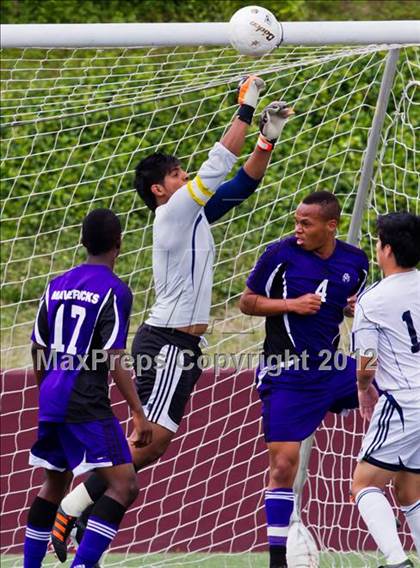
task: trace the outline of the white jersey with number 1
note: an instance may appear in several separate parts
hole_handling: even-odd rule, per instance
[[[353,331],[354,346],[359,349],[362,356],[369,350],[377,355],[377,366],[375,374],[376,382],[382,393],[375,407],[368,430],[364,438],[358,458],[382,469],[393,471],[404,471],[420,473],[420,319],[420,273],[416,270],[392,274],[371,287],[359,297],[356,309]]]
[[[353,327],[353,337],[354,347],[362,354],[375,353],[378,361],[375,378],[379,388],[385,391],[420,388],[420,272],[414,269],[410,271],[393,274],[368,288],[358,299]]]

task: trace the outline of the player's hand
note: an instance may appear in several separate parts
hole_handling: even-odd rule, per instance
[[[295,299],[287,299],[287,304],[290,311],[300,315],[313,315],[317,313],[321,307],[321,297],[317,294],[308,293]]]
[[[250,75],[242,78],[238,86],[238,103],[241,105],[247,105],[255,109],[257,105],[260,92],[264,90],[265,86],[264,80],[259,77],[255,75]]]
[[[344,315],[347,317],[354,317],[357,296],[355,295],[347,299],[348,304],[347,305],[344,309]]]
[[[370,384],[367,390],[358,390],[359,408],[360,413],[362,418],[366,419],[370,421],[373,414],[374,408],[377,402],[379,397],[378,392],[374,385]]]
[[[132,416],[133,424],[133,430],[129,438],[129,444],[137,448],[143,447],[149,445],[152,441],[152,424],[147,419],[143,413],[133,412]]]
[[[260,133],[271,143],[278,139],[288,118],[295,114],[293,108],[287,103],[283,101],[274,101],[264,108],[260,117],[260,124],[259,122]]]

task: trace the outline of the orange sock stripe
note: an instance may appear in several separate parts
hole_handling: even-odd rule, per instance
[[[55,530],[53,530],[52,533],[55,537],[62,541],[64,541],[64,537],[58,532]]]

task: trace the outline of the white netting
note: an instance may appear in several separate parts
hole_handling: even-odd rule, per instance
[[[94,207],[110,207],[121,217],[125,239],[116,271],[134,290],[133,334],[153,301],[151,262],[151,216],[133,190],[133,167],[144,156],[157,150],[176,154],[189,172],[194,173],[235,113],[234,93],[239,76],[257,71],[268,84],[260,109],[273,99],[288,100],[297,112],[287,126],[262,184],[255,195],[214,226],[217,250],[208,355],[227,354],[251,357],[237,361],[239,367],[251,367],[261,346],[262,320],[241,316],[237,305],[247,274],[268,243],[292,231],[294,209],[304,195],[319,188],[336,192],[345,210],[339,236],[346,237],[353,208],[362,161],[376,104],[387,51],[384,45],[352,48],[284,48],[255,61],[224,49],[4,50],[2,54],[2,261],[1,346],[4,392],[4,465],[2,479],[4,534],[2,553],[20,552],[26,509],[41,478],[27,466],[27,449],[34,439],[36,419],[33,380],[23,371],[29,367],[29,337],[37,303],[48,280],[81,261],[80,221]],[[224,373],[215,381],[210,376],[199,384],[180,434],[163,462],[139,475],[144,490],[112,551],[131,555],[135,566],[231,566],[227,557],[215,557],[215,552],[241,553],[241,567],[256,562],[245,552],[264,550],[262,489],[265,481],[266,461],[259,429],[258,408],[249,374]],[[420,121],[418,86],[419,59],[417,47],[403,47],[382,134],[369,211],[362,229],[362,245],[373,260],[374,217],[379,213],[406,208],[419,214],[419,184],[415,135]],[[312,458],[310,491],[304,497],[304,516],[323,551],[363,550],[368,536],[348,502],[349,479],[361,438],[360,425],[351,417],[347,422],[337,417],[321,430]],[[325,566],[364,566],[366,554],[335,556],[327,552],[322,558]],[[256,128],[249,134],[243,160],[254,147]],[[110,563],[129,566],[129,561],[110,555]],[[163,555],[140,557],[140,552]]]

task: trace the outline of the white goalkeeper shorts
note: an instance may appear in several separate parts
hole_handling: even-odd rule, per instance
[[[381,468],[393,471],[405,471],[420,473],[420,388],[394,391],[383,394],[379,399],[375,408],[370,425],[363,441],[361,450],[358,457],[358,461],[365,461]]]

